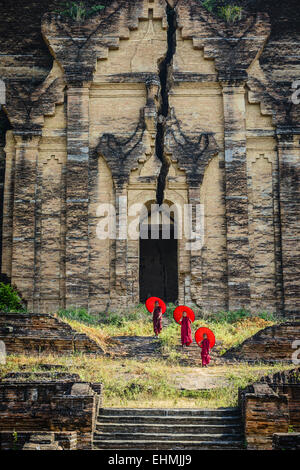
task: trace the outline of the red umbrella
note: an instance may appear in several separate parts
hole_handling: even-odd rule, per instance
[[[155,302],[158,301],[161,308],[162,309],[162,313],[164,314],[166,310],[166,305],[160,298],[156,297],[151,297],[147,299],[145,304],[147,309],[151,314],[153,311],[155,306]]]
[[[195,319],[195,315],[192,309],[186,306],[179,306],[177,307],[176,307],[173,313],[174,320],[178,323],[180,324],[181,323],[181,319],[184,311],[186,311],[188,316],[193,323]]]
[[[202,327],[198,329],[195,334],[195,340],[197,344],[203,340],[203,335],[206,334],[210,344],[210,348],[213,348],[215,344],[215,336],[211,329],[204,327]]]

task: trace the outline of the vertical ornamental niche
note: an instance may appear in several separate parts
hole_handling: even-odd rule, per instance
[[[89,212],[89,232],[92,236],[90,238],[90,260],[89,283],[90,309],[97,310],[100,303],[105,310],[110,303],[110,293],[111,289],[114,284],[113,253],[113,241],[108,238],[103,239],[98,235],[99,225],[108,216],[108,208],[104,211],[99,212],[99,200],[103,205],[115,204],[113,181],[110,170],[104,158],[100,154],[98,158],[95,162],[97,164],[93,170],[95,181],[94,189],[90,197]],[[109,231],[109,225],[105,223],[105,232]]]
[[[205,211],[205,245],[202,251],[201,261],[202,275],[199,296],[202,300],[203,309],[207,311],[211,309],[215,311],[222,310],[227,307],[225,294],[226,288],[226,238],[225,215],[225,208],[223,198],[223,180],[224,174],[220,170],[218,157],[214,157],[209,164],[204,175],[203,183],[200,190],[200,202],[204,205]]]
[[[249,220],[250,232],[249,237],[250,241],[251,263],[251,280],[250,284],[251,292],[251,307],[257,311],[261,308],[262,302],[268,311],[276,311],[275,274],[274,232],[273,219],[274,221],[273,198],[272,169],[272,163],[265,154],[261,154],[249,163],[249,169],[250,184],[249,193]]]
[[[262,305],[268,311],[282,312],[283,308],[281,245],[278,183],[278,166],[277,149],[275,135],[275,127],[270,116],[262,114],[259,106],[246,101],[247,149],[247,164],[249,205],[248,209],[250,233],[249,231],[251,277],[250,281],[251,303],[251,310],[256,311]]]
[[[46,161],[43,161],[40,169],[42,182],[41,189],[40,240],[40,258],[37,262],[40,270],[38,277],[40,282],[37,282],[35,297],[35,310],[41,311],[52,311],[56,308],[57,304],[64,305],[61,301],[61,292],[63,292],[63,285],[62,281],[64,273],[62,263],[62,257],[63,253],[61,248],[63,240],[62,202],[64,198],[64,181],[62,167],[62,163],[55,155],[51,155]]]
[[[5,108],[12,129],[6,133],[3,220],[2,272],[16,285],[29,307],[38,311],[54,311],[60,307],[83,307],[92,312],[118,310],[138,304],[142,295],[140,269],[144,259],[152,259],[139,236],[131,238],[120,230],[122,222],[139,225],[145,218],[136,211],[136,203],[144,204],[148,211],[151,204],[164,202],[170,208],[174,203],[181,214],[185,204],[202,205],[204,212],[204,244],[187,250],[187,235],[168,245],[174,262],[167,265],[160,253],[166,240],[158,240],[152,253],[159,283],[149,282],[149,294],[157,295],[155,285],[161,284],[163,293],[174,289],[172,300],[194,304],[206,312],[242,308],[294,314],[300,301],[295,276],[299,269],[297,241],[298,234],[299,154],[299,131],[294,107],[281,100],[280,92],[262,57],[269,45],[270,23],[267,14],[245,15],[237,24],[229,25],[203,8],[199,0],[124,0],[112,2],[97,14],[80,22],[56,13],[47,13],[42,20],[42,35],[53,57],[53,67],[43,83],[36,85],[7,81],[7,101]],[[103,238],[100,227],[108,218],[104,208],[110,205],[116,217],[116,239]],[[202,238],[197,232],[193,239]]]

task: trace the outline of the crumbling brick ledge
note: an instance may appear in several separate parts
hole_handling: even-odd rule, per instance
[[[41,354],[45,353],[56,354],[68,354],[78,352],[92,354],[104,354],[100,345],[86,335],[75,331],[69,324],[50,314],[23,313],[6,313],[0,312],[0,338],[5,344],[7,354],[28,354],[37,353]]]
[[[15,373],[13,377],[9,376],[0,380],[0,451],[16,445],[16,440],[13,436],[17,436],[18,445],[25,445],[30,448],[36,445],[43,445],[74,449],[75,445],[78,450],[91,450],[93,446],[93,436],[99,409],[102,405],[102,384],[82,382],[77,374],[60,374],[55,380],[51,373],[36,374],[35,378],[29,380],[26,373]],[[55,433],[53,435],[41,436],[41,433]]]
[[[250,362],[259,362],[274,363],[279,362],[292,363],[292,358],[295,351],[293,348],[293,342],[300,339],[300,321],[289,321],[280,324],[267,327],[246,340],[238,346],[230,349],[222,356],[225,359],[233,359]]]
[[[0,432],[0,450],[77,450],[77,432],[40,432],[36,431],[14,432],[4,432]]]
[[[300,367],[288,371],[284,371],[271,375],[263,377],[257,382],[244,388],[239,390],[239,405],[241,409],[244,426],[244,430],[247,443],[247,448],[251,450],[271,450],[273,446],[273,434],[286,433],[292,428],[296,432],[300,432]]]

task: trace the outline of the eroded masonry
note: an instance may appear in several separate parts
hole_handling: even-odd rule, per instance
[[[263,12],[244,17],[239,23],[230,26],[204,9],[198,0],[133,0],[114,2],[97,15],[79,23],[56,13],[48,13],[43,16],[41,28],[44,40],[53,58],[53,66],[45,79],[30,88],[24,80],[11,78],[23,68],[8,58],[0,70],[7,87],[6,113],[10,124],[4,147],[6,161],[2,253],[2,271],[19,290],[31,309],[37,312],[52,312],[60,307],[83,306],[94,312],[135,305],[150,295],[157,295],[168,301],[193,302],[206,311],[241,308],[282,313],[292,317],[299,312],[299,186],[300,148],[299,107],[291,102],[289,94],[281,87],[283,68],[280,58],[300,47],[296,37],[282,38],[281,46],[270,37],[271,27],[268,15]],[[126,197],[128,206],[138,201],[149,207],[153,203],[183,206],[188,203],[205,205],[204,247],[188,252],[185,238],[166,240],[99,239],[96,234],[99,204],[112,203],[119,212],[119,197]],[[284,70],[284,81],[290,83],[295,79],[296,65]]]

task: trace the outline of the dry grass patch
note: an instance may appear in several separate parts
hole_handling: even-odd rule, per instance
[[[261,364],[255,365],[241,364],[226,366],[213,366],[207,369],[206,374],[222,376],[229,381],[229,385],[211,390],[179,390],[175,385],[177,375],[181,376],[194,372],[194,368],[186,367],[160,360],[142,362],[126,359],[115,359],[104,357],[95,357],[78,354],[59,357],[53,355],[37,356],[9,356],[6,366],[0,367],[0,375],[4,376],[8,372],[26,371],[34,373],[44,371],[42,364],[62,365],[57,371],[79,374],[81,381],[102,382],[104,386],[104,407],[131,407],[144,408],[158,407],[167,408],[171,407],[194,408],[215,408],[237,405],[238,387],[244,387],[264,375],[291,368],[293,367],[280,364],[270,366]]]
[[[116,340],[115,340],[106,332],[99,326],[93,326],[87,325],[81,322],[76,320],[64,319],[63,321],[67,323],[75,330],[88,336],[98,344],[102,348],[105,353],[108,351],[109,347],[118,343]]]

